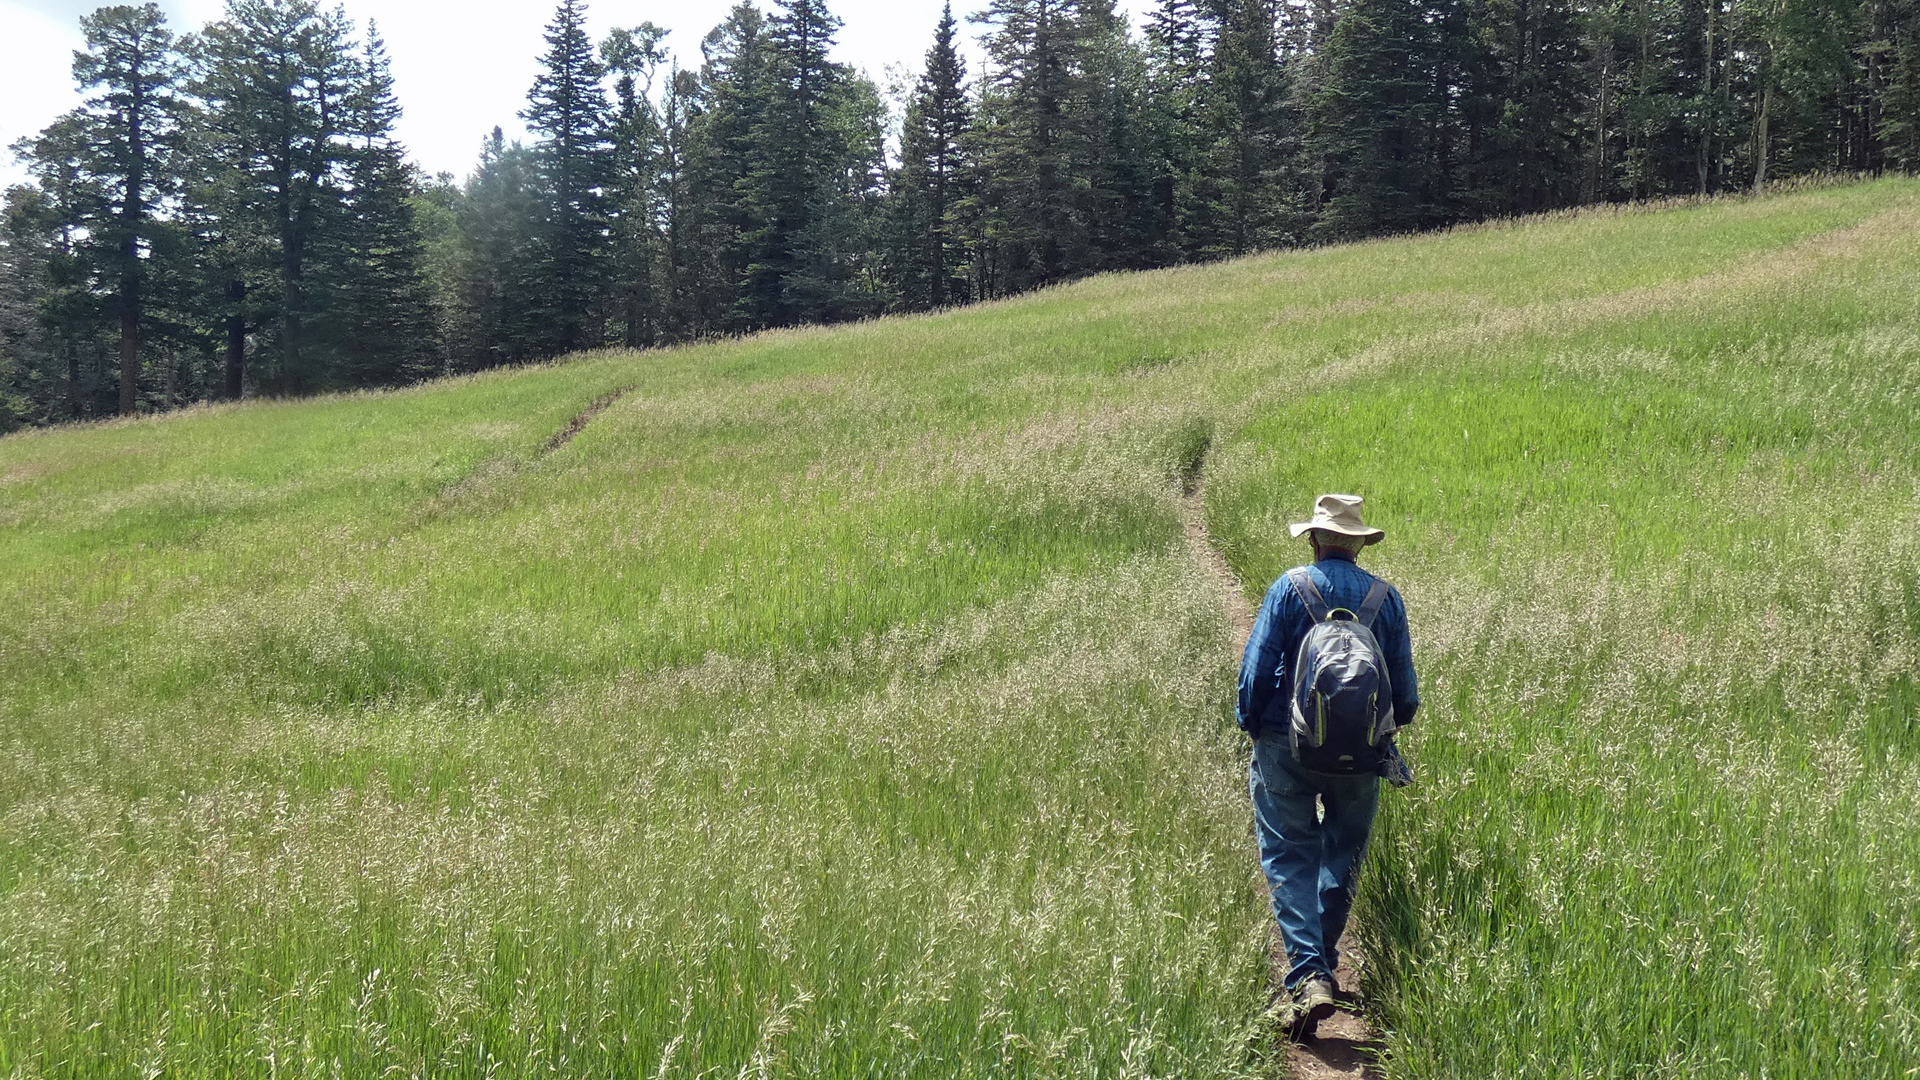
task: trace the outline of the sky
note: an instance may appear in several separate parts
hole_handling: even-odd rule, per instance
[[[462,178],[475,164],[483,137],[497,124],[512,138],[525,134],[517,115],[536,73],[544,26],[553,15],[555,0],[342,0],[341,5],[362,30],[373,19],[388,45],[403,116],[397,131],[415,161],[429,173],[448,172]],[[78,26],[81,16],[101,5],[100,0],[0,0],[0,188],[26,178],[7,146],[40,130],[80,101],[71,77],[72,53],[83,45]],[[835,58],[864,70],[885,89],[890,68],[918,73],[944,0],[829,0],[831,10],[843,20]],[[615,27],[650,21],[672,31],[667,39],[683,66],[698,66],[700,39],[722,19],[734,0],[589,0],[589,22],[596,39]],[[221,15],[224,0],[159,0],[175,33],[196,30]],[[954,6],[962,19],[973,8],[964,0]]]

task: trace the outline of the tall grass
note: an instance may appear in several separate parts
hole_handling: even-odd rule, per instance
[[[0,1075],[1241,1076],[1278,1068],[1266,1013],[1268,926],[1250,844],[1225,618],[1179,540],[1178,483],[1205,458],[1209,520],[1251,597],[1298,556],[1281,528],[1321,490],[1360,490],[1392,539],[1373,553],[1408,596],[1429,707],[1408,740],[1424,783],[1390,798],[1363,894],[1389,1076],[1905,1076],[1920,1063],[1920,825],[1916,821],[1920,512],[1915,511],[1920,185],[1888,182],[1644,215],[1596,215],[1090,281],[977,309],[449,381],[404,392],[226,409],[0,439],[0,1071]],[[557,450],[547,444],[578,410],[622,387],[628,391]]]
[[[1303,489],[1358,487],[1400,527],[1381,561],[1408,592],[1430,703],[1413,746],[1428,782],[1393,801],[1364,891],[1377,997],[1393,1035],[1388,1076],[1909,1076],[1920,1063],[1920,741],[1914,679],[1920,669],[1919,330],[1911,297],[1920,269],[1908,212],[1796,254],[1731,271],[1717,287],[1591,321],[1576,302],[1549,321],[1401,344],[1392,361],[1326,395],[1262,410],[1213,478],[1216,520],[1245,569],[1279,562],[1273,515]]]

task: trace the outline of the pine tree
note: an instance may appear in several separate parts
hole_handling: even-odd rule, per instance
[[[1069,249],[1077,245],[1069,194],[1073,176],[1064,124],[1069,105],[1073,31],[1068,0],[995,0],[979,18],[995,28],[987,43],[991,75],[982,110],[982,151],[978,158],[988,215],[985,232],[993,237],[989,257],[998,274],[981,283],[992,293],[1017,291],[1063,279],[1069,268]]]
[[[1911,172],[1920,171],[1920,0],[1901,0],[1889,13],[1882,47],[1878,50],[1884,58],[1886,73],[1875,137],[1884,146],[1887,162],[1894,167]]]
[[[622,326],[621,339],[630,349],[653,344],[660,333],[661,314],[656,279],[665,248],[660,228],[659,182],[664,132],[653,103],[653,81],[667,54],[661,44],[668,32],[648,22],[631,29],[616,29],[601,43],[602,64],[614,78],[614,110],[611,122],[611,167],[607,201],[614,221],[613,288],[616,321]]]
[[[1577,15],[1564,0],[1467,0],[1464,28],[1477,53],[1456,107],[1467,113],[1469,153],[1458,182],[1456,212],[1472,217],[1534,212],[1571,203],[1579,192],[1582,171],[1583,113],[1580,102],[1586,54]]]
[[[351,98],[348,129],[353,142],[339,248],[331,253],[337,266],[339,310],[331,314],[340,331],[345,378],[352,386],[391,385],[437,373],[440,351],[429,288],[423,272],[424,242],[416,223],[412,202],[419,188],[416,174],[392,132],[401,110],[394,96],[385,45],[371,23],[363,52],[359,84]]]
[[[1144,98],[1147,91],[1147,63],[1143,52],[1130,36],[1126,22],[1111,0],[1079,0],[1073,22],[1076,32],[1077,86],[1067,128],[1071,136],[1077,174],[1087,181],[1075,185],[1074,208],[1086,231],[1086,248],[1070,274],[1142,268],[1172,262],[1178,253],[1168,249],[1174,228],[1169,208],[1153,196],[1156,169],[1150,164],[1150,130]]]
[[[547,53],[522,115],[534,135],[549,204],[540,260],[544,286],[532,300],[539,321],[552,331],[542,350],[550,355],[603,344],[606,335],[603,305],[612,237],[605,192],[612,173],[612,154],[602,68],[585,28],[586,9],[583,0],[563,0],[546,30]]]
[[[890,183],[894,204],[894,219],[901,238],[897,281],[901,302],[909,308],[940,307],[967,300],[966,278],[958,272],[963,255],[956,232],[955,205],[962,196],[967,168],[966,146],[972,111],[966,96],[966,64],[958,49],[956,23],[948,3],[936,29],[934,43],[926,55],[926,65],[905,111],[901,141],[901,165]]]
[[[792,291],[810,321],[834,321],[872,317],[887,309],[893,300],[881,251],[886,235],[886,131],[889,111],[877,84],[857,72],[842,88],[829,114],[840,156],[828,174],[823,213],[817,215],[803,246],[806,258]]]
[[[1717,189],[1723,174],[1727,140],[1726,130],[1733,111],[1728,64],[1727,6],[1731,0],[1702,0],[1697,9],[1687,11],[1691,22],[1683,52],[1684,68],[1691,79],[1692,92],[1686,102],[1695,190],[1702,197]]]
[[[60,231],[59,220],[39,185],[23,184],[9,188],[0,207],[0,433],[27,424],[52,422],[84,416],[79,373],[64,368],[48,303]]]
[[[1299,121],[1287,108],[1286,82],[1276,35],[1278,16],[1272,0],[1231,0],[1224,7],[1208,71],[1209,96],[1202,126],[1208,137],[1207,167],[1219,196],[1214,229],[1194,251],[1199,258],[1238,255],[1292,240],[1297,226],[1287,211],[1290,183],[1288,147]]]
[[[763,132],[774,92],[767,21],[759,10],[744,0],[703,41],[704,64],[697,82],[682,86],[683,165],[676,193],[676,260],[691,303],[693,321],[700,330],[745,328],[748,324],[740,316],[740,286],[755,255],[756,237],[764,224],[752,192],[755,171],[764,171],[759,133]]]
[[[182,318],[196,327],[210,349],[219,355],[220,376],[210,380],[226,400],[240,400],[247,387],[248,347],[254,332],[277,318],[271,290],[265,286],[274,260],[270,215],[264,213],[251,186],[227,164],[229,151],[206,108],[199,108],[182,128],[182,196],[173,217],[175,226],[191,247],[185,261],[191,269],[191,279],[183,287]]]
[[[1315,238],[1333,240],[1422,229],[1448,220],[1445,169],[1439,168],[1445,149],[1447,115],[1443,81],[1439,76],[1441,49],[1439,33],[1445,22],[1418,0],[1352,0],[1338,18],[1327,46],[1323,81],[1311,100],[1311,133],[1318,157],[1325,163],[1323,210],[1312,231]]]
[[[37,340],[63,376],[65,407],[53,414],[62,419],[86,418],[114,410],[117,404],[117,362],[110,364],[109,317],[103,280],[100,245],[93,243],[89,224],[104,221],[113,211],[114,202],[88,164],[92,154],[92,125],[78,113],[67,113],[34,137],[14,144],[15,153],[27,166],[35,187],[10,192],[8,229],[20,264],[38,277],[22,284],[32,299]]]
[[[1582,97],[1584,128],[1579,169],[1578,202],[1590,204],[1612,197],[1619,161],[1620,104],[1622,84],[1619,22],[1621,3],[1601,4],[1588,12],[1583,24],[1583,47],[1587,60],[1584,66]]]
[[[1184,258],[1197,258],[1220,246],[1214,241],[1224,201],[1209,161],[1211,145],[1207,129],[1207,108],[1213,88],[1207,72],[1218,31],[1218,22],[1191,0],[1160,0],[1146,24],[1147,94],[1150,105],[1147,140],[1156,171],[1155,196],[1172,220],[1169,241]]]
[[[153,251],[154,232],[161,227],[154,210],[174,190],[173,145],[179,111],[174,91],[183,74],[182,63],[158,5],[103,7],[80,20],[87,50],[75,54],[74,77],[81,90],[94,92],[76,116],[85,127],[89,151],[84,164],[111,208],[85,225],[101,271],[113,281],[113,313],[119,324],[118,412],[135,412],[141,364],[141,335],[145,312],[146,266]]]
[[[979,226],[980,285],[988,294],[1021,290],[1083,274],[1132,265],[1171,233],[1160,201],[1152,197],[1155,180],[1143,103],[1148,65],[1107,0],[999,0],[978,18],[994,27],[987,43],[991,75],[983,90],[976,171],[984,210]]]
[[[658,200],[660,223],[659,316],[663,330],[672,339],[686,339],[707,331],[731,302],[731,292],[721,267],[731,234],[722,220],[722,208],[732,205],[732,189],[719,190],[710,182],[717,178],[713,160],[706,155],[704,99],[706,95],[699,72],[672,69],[662,99]]]
[[[444,345],[451,370],[473,371],[542,357],[551,340],[551,329],[539,324],[540,311],[526,300],[530,293],[539,289],[547,205],[537,154],[515,143],[509,144],[497,126],[483,144],[480,162],[451,201],[451,230],[435,257],[443,306],[447,312]]]
[[[1870,126],[1855,121],[1858,99],[1855,26],[1870,34],[1873,5],[1853,0],[1746,0],[1733,10],[1728,29],[1739,64],[1741,106],[1737,107],[1748,128],[1748,137],[1735,145],[1734,154],[1745,159],[1740,173],[1727,178],[1732,185],[1747,177],[1756,189],[1764,186],[1773,168],[1795,173],[1826,169],[1866,169],[1877,165]]]
[[[1680,0],[1624,0],[1611,21],[1613,49],[1617,56],[1619,166],[1613,189],[1618,198],[1647,198],[1687,188],[1682,164],[1689,144],[1684,128],[1686,84],[1680,75],[1679,64],[1685,32]]]
[[[751,162],[742,187],[752,224],[742,237],[749,253],[732,314],[733,325],[743,328],[843,319],[869,311],[871,296],[855,273],[866,199],[877,187],[879,118],[877,94],[829,55],[840,23],[819,0],[784,0],[768,25],[766,98],[751,132]]]
[[[343,219],[347,172],[356,155],[346,128],[359,84],[352,25],[340,11],[323,14],[312,0],[230,0],[226,19],[208,26],[199,39],[199,74],[193,89],[203,103],[202,165],[212,180],[198,200],[210,209],[231,242],[223,255],[247,299],[232,302],[234,310],[254,310],[268,347],[255,360],[259,385],[281,393],[296,393],[339,384],[341,372],[321,340],[309,341],[310,323],[330,308],[325,278],[309,281],[314,257],[327,249]]]

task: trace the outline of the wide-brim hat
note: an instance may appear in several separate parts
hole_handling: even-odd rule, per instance
[[[1360,537],[1369,545],[1377,543],[1385,538],[1384,530],[1365,526],[1360,508],[1364,500],[1361,496],[1344,494],[1324,494],[1316,500],[1312,521],[1291,524],[1289,528],[1292,536],[1297,538],[1310,530],[1323,530],[1348,536]]]

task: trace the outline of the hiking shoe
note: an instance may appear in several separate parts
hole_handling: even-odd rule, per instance
[[[1292,991],[1293,1033],[1295,1039],[1304,1039],[1315,1035],[1319,1021],[1332,1015],[1336,1010],[1335,988],[1330,978],[1320,973],[1304,978]]]

